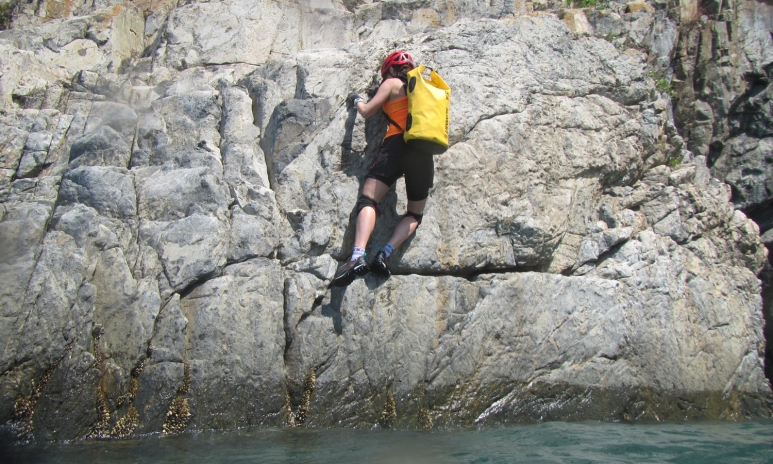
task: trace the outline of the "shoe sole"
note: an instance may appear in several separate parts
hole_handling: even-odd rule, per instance
[[[354,281],[357,276],[363,276],[367,274],[370,270],[367,265],[356,265],[348,271],[348,273],[333,279],[330,286],[341,287],[345,287],[349,285]]]
[[[376,274],[382,276],[387,277],[391,276],[391,274],[388,268],[382,268],[376,265],[376,266],[372,265],[371,267],[371,271]]]
[[[368,266],[366,265],[362,265],[364,266],[355,266],[353,269],[355,275],[359,276],[363,276],[367,274],[370,270]]]
[[[345,287],[349,285],[353,282],[355,277],[353,274],[350,274],[346,276],[341,276],[340,278],[336,279],[333,280],[330,285],[334,287]]]

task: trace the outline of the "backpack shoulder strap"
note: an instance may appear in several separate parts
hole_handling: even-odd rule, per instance
[[[390,123],[398,128],[403,132],[405,132],[405,129],[392,119],[382,110],[382,111],[384,115]],[[406,90],[406,97],[407,95],[407,85],[408,81],[406,76],[398,76],[397,78],[402,82],[403,86]]]
[[[405,128],[404,130],[399,124],[389,117],[386,113],[382,111],[384,115],[389,122],[394,125],[398,128],[403,132],[405,132]]]

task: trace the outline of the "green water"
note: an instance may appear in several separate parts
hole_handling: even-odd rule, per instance
[[[6,447],[0,454],[0,463],[81,463],[88,462],[111,463],[337,463],[506,463],[517,462],[540,463],[586,463],[593,462],[616,463],[665,462],[688,463],[773,463],[773,421],[737,422],[706,422],[659,424],[585,423],[548,423],[484,429],[422,432],[410,431],[332,429],[264,429],[230,432],[208,432],[172,437],[155,436],[123,441],[94,441],[57,445],[38,445]]]

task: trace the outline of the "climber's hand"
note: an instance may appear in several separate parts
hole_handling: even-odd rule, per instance
[[[365,100],[358,94],[353,92],[348,95],[348,100],[354,105],[355,105],[359,102]]]

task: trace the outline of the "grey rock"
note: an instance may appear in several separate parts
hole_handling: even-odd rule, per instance
[[[278,238],[274,221],[276,214],[273,203],[262,205],[261,210],[258,214],[246,214],[237,206],[232,209],[232,219],[230,231],[231,243],[227,256],[228,261],[240,261],[256,257],[269,257],[273,254],[278,244]],[[274,199],[268,195],[269,200]]]
[[[626,26],[621,16],[609,10],[604,10],[600,11],[591,11],[586,14],[588,20],[592,26],[595,36],[607,37],[613,40],[624,34],[626,31]]]
[[[713,166],[713,173],[722,178],[733,188],[733,203],[743,210],[752,210],[766,205],[770,199],[770,192],[773,185],[773,158],[770,154],[773,150],[773,137],[758,139],[744,135],[729,140],[720,158]]]
[[[31,277],[40,256],[48,222],[52,211],[52,207],[37,203],[21,203],[14,205],[5,204],[3,217],[0,223],[0,278],[3,282],[0,286],[0,303],[4,322],[10,324],[21,311],[22,299],[18,296],[26,294]]]
[[[282,270],[277,262],[259,258],[225,268],[223,276],[211,279],[196,288],[181,301],[181,309],[188,321],[187,338],[197,342],[185,350],[186,361],[192,365],[191,408],[196,428],[233,428],[238,426],[280,423],[274,416],[281,413],[285,398],[285,378],[283,362],[284,342],[282,288]],[[220,400],[213,401],[213,394]]]
[[[677,186],[694,180],[696,173],[696,169],[694,165],[689,165],[676,170],[669,175],[668,181],[669,185]]]
[[[77,20],[64,22],[57,32],[57,34],[43,40],[44,45],[52,51],[58,53],[62,47],[76,40],[85,38],[88,27],[87,22],[81,19]]]
[[[151,109],[147,109],[139,114],[138,118],[137,133],[133,144],[131,166],[132,168],[141,166],[156,165],[160,165],[167,161],[165,147],[169,142],[169,138],[166,133],[166,127],[163,119],[160,114]]]
[[[283,291],[284,305],[284,323],[286,340],[284,360],[291,400],[295,405],[301,403],[305,381],[312,369],[327,365],[338,351],[339,345],[337,334],[340,334],[342,321],[340,315],[330,308],[330,296],[326,289],[326,282],[312,274],[299,272],[285,278]]]
[[[181,311],[179,294],[175,294],[172,298],[161,310],[155,321],[155,325],[149,348],[150,358],[153,363],[163,363],[167,362],[176,363],[182,363],[185,352],[184,349],[184,343],[188,321]]]
[[[22,157],[17,170],[16,175],[17,178],[24,178],[35,177],[43,170],[48,153],[47,151],[26,151]]]
[[[254,144],[248,144],[232,143],[228,140],[223,147],[222,152],[224,175],[230,184],[238,185],[243,183],[247,183],[257,187],[270,188],[265,156],[259,146]]]
[[[58,201],[61,206],[77,203],[94,208],[101,215],[111,218],[131,220],[137,218],[137,200],[132,176],[130,172],[123,168],[94,166],[86,166],[71,170],[63,177],[59,192]]]
[[[760,241],[766,245],[766,246],[770,247],[773,242],[773,229],[771,229],[766,232],[760,236]]]
[[[248,61],[254,64],[260,64],[266,60],[270,52],[272,43],[282,19],[282,9],[272,2],[262,1],[256,4],[239,0],[222,3],[196,3],[175,9],[170,13],[165,32],[166,45],[166,59],[169,64],[179,69],[208,64],[219,64]],[[208,27],[199,27],[206,18]]]
[[[589,262],[598,260],[600,256],[607,252],[613,247],[618,245],[628,240],[632,237],[633,231],[633,227],[624,227],[620,228],[607,229],[592,236],[582,243],[579,256],[576,264],[581,265]]]
[[[334,276],[337,267],[337,263],[330,255],[321,255],[323,256],[312,257],[299,261],[291,263],[286,267],[289,269],[298,272],[302,272],[309,273],[320,279],[327,280],[331,280]]]
[[[634,44],[644,46],[649,36],[656,18],[645,12],[638,12],[632,13],[626,19],[628,23],[628,35]]]
[[[87,435],[97,420],[97,390],[101,372],[94,367],[94,356],[88,350],[79,346],[73,348],[58,364],[52,374],[51,378],[43,390],[33,418],[33,434],[42,440],[53,441],[70,440]],[[90,339],[91,335],[87,333],[81,336],[85,339]]]
[[[239,87],[231,87],[223,91],[224,105],[224,118],[221,127],[221,133],[223,137],[222,153],[224,176],[227,182],[232,185],[249,184],[266,188],[270,187],[265,155],[258,144],[260,137],[260,128],[253,112],[253,102],[246,89]]]
[[[138,117],[135,110],[129,106],[114,102],[95,102],[92,106],[84,131],[91,132],[100,126],[104,125],[109,127],[123,135],[124,140],[132,141],[134,134]]]
[[[226,186],[222,180],[222,168],[214,170],[207,167],[192,167],[176,170],[174,166],[166,165],[160,168],[142,168],[136,170],[137,197],[140,216],[145,219],[166,221],[181,219],[194,214],[212,213],[218,216],[223,216],[231,199]],[[209,158],[206,154],[202,156]]]
[[[252,107],[254,120],[254,124],[260,128],[261,133],[265,133],[266,127],[276,106],[283,101],[296,98],[299,71],[295,63],[286,58],[272,58],[261,67],[244,78],[241,83],[249,92],[250,97],[253,103]]]
[[[303,152],[306,147],[313,138],[320,127],[320,119],[324,118],[330,107],[323,102],[319,105],[312,101],[292,99],[284,102],[275,109],[267,126],[265,135],[261,140],[261,146],[266,154],[267,159],[273,160],[268,167],[269,178],[274,179]],[[276,179],[272,182],[276,185]]]
[[[101,126],[90,133],[85,135],[74,142],[70,150],[70,168],[76,168],[82,166],[112,166],[128,168],[131,155],[131,147],[123,139],[120,133],[108,126]]]
[[[220,146],[221,140],[219,129],[219,122],[221,118],[222,104],[219,94],[213,90],[202,90],[183,88],[173,90],[181,92],[152,102],[152,109],[163,118],[163,131],[167,136],[165,150],[170,156],[181,149],[195,147],[200,145],[215,149]],[[163,164],[166,160],[162,152],[160,160],[150,164]],[[151,127],[155,128],[155,124]]]
[[[87,269],[84,253],[77,247],[74,240],[61,232],[52,232],[46,235],[38,259],[24,289],[20,294],[24,295],[20,305],[10,311],[4,311],[3,331],[6,335],[0,365],[5,373],[13,366],[31,362],[32,374],[42,375],[46,368],[64,352],[65,346],[73,341],[75,334],[66,328],[73,326],[82,331],[86,329],[93,308],[86,304],[78,304],[80,297],[84,295],[81,291]],[[84,300],[89,301],[90,297],[86,295]]]
[[[773,113],[769,97],[772,91],[767,67],[773,58],[769,50],[773,42],[769,35],[771,6],[765,2],[743,1],[708,18],[702,27],[693,26],[681,34],[675,69],[678,79],[673,86],[679,99],[675,109],[675,119],[681,127],[688,147],[697,154],[705,155],[711,174],[733,186],[733,203],[763,225],[769,214],[770,190],[763,186],[769,181],[771,162],[754,149],[760,143],[763,147],[771,134]],[[710,42],[716,53],[717,59],[699,58],[697,52]],[[731,24],[742,24],[735,34],[728,32]],[[697,75],[708,76],[705,80],[693,80]],[[701,35],[701,27],[709,33]]]
[[[660,235],[668,236],[678,242],[683,242],[687,237],[682,225],[680,214],[678,210],[674,210],[665,217],[653,225],[653,230]]]
[[[477,296],[474,286],[463,279],[395,276],[379,287],[370,287],[376,282],[359,280],[348,288],[339,303],[335,298],[331,302],[340,307],[341,325],[341,342],[335,357],[317,368],[317,395],[309,411],[309,426],[336,423],[349,426],[376,424],[383,410],[387,392],[391,391],[399,407],[398,417],[404,416],[401,422],[410,424],[409,413],[415,416],[422,404],[423,388],[427,378],[428,359],[437,347],[438,333],[458,327],[458,321],[474,306]],[[335,402],[333,398],[346,398]]]
[[[598,242],[589,240],[582,243],[580,253],[578,260],[579,263],[583,264],[588,262],[597,260],[601,252],[599,248]]]
[[[0,135],[2,142],[2,149],[0,152],[2,155],[2,167],[5,169],[16,169],[22,154],[29,133],[26,131],[13,126],[3,124],[0,128]]]
[[[50,146],[52,139],[52,134],[48,132],[31,132],[28,136],[24,146],[25,151],[38,151],[47,152]]]
[[[260,129],[254,125],[252,107],[252,102],[245,88],[235,86],[222,89],[222,93],[224,109],[221,125],[221,134],[224,139],[230,139],[237,142],[243,142],[247,143],[254,142],[260,137]]]
[[[650,52],[650,58],[654,69],[668,76],[678,36],[678,31],[677,24],[674,20],[667,18],[664,11],[660,11],[655,14],[655,19],[648,37],[644,40]]]
[[[123,236],[121,228],[102,217],[94,214],[87,208],[79,206],[61,213],[58,209],[55,228],[74,238],[88,258],[92,275],[88,277],[89,284],[93,286],[96,294],[93,300],[94,321],[101,325],[103,346],[111,364],[124,371],[125,376],[145,355],[153,327],[153,321],[159,312],[160,302],[157,283],[153,281],[135,281],[128,260],[123,250],[133,250],[126,245],[127,239]]]
[[[152,433],[163,429],[164,424],[178,390],[184,381],[184,363],[163,361],[146,366],[138,378],[138,388],[134,404],[138,412],[140,420],[135,433]]]
[[[181,291],[192,284],[217,275],[226,263],[226,252],[227,244],[221,241],[220,237],[225,236],[227,229],[222,223],[212,216],[200,214],[195,214],[171,223],[141,224],[141,234],[153,234],[152,239],[170,285],[176,291]]]

